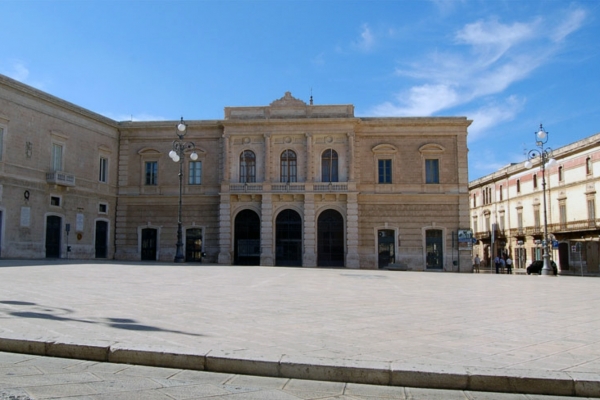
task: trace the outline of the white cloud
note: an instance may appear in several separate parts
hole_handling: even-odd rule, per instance
[[[514,96],[510,96],[504,103],[498,104],[489,104],[472,112],[467,112],[467,117],[473,121],[473,122],[468,129],[469,134],[468,138],[471,143],[483,137],[488,129],[502,122],[509,121],[513,119],[523,107],[525,101]]]
[[[572,12],[565,17],[567,18],[561,18],[560,22],[557,26],[552,34],[552,39],[556,42],[561,42],[570,34],[580,28],[583,24],[587,14],[584,9],[577,9]]]
[[[442,109],[450,107],[457,103],[458,95],[452,86],[441,84],[433,85],[425,84],[427,85],[418,86],[411,88],[408,92],[397,96],[397,102],[401,105],[395,105],[389,102],[380,105],[374,108],[373,114],[378,116],[401,115],[430,115]]]
[[[29,71],[23,62],[19,61],[14,61],[6,71],[2,72],[9,77],[18,81],[25,83],[29,76]]]
[[[360,39],[355,43],[355,47],[356,47],[362,51],[370,51],[374,47],[375,43],[375,37],[371,30],[367,24],[363,24],[361,28]]]
[[[471,117],[479,120],[469,128],[475,137],[486,128],[513,118],[523,101],[512,98],[499,106],[493,96],[503,93],[514,83],[527,78],[539,67],[550,62],[559,49],[561,41],[569,34],[581,27],[586,17],[586,11],[579,9],[574,9],[561,14],[561,24],[551,24],[545,19],[535,18],[528,22],[517,22],[504,24],[495,19],[483,20],[468,24],[455,32],[453,45],[441,51],[437,50],[429,53],[425,58],[412,62],[403,68],[396,70],[397,75],[420,82],[394,95],[394,101],[388,101],[374,107],[372,112],[376,115],[385,116],[428,116],[449,108],[467,104],[475,100],[484,98],[490,105],[483,107]]]

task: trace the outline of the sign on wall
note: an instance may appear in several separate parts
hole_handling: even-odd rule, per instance
[[[458,244],[459,250],[470,250],[472,249],[473,241],[473,235],[471,230],[469,229],[459,229],[458,232]]]

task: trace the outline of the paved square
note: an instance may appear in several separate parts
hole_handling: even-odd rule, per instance
[[[382,271],[375,270],[321,269],[273,267],[234,267],[187,264],[83,263],[57,263],[41,264],[3,260],[0,267],[0,338],[96,346],[102,344],[119,349],[155,349],[176,354],[210,354],[222,358],[214,362],[214,370],[227,370],[227,359],[252,360],[259,375],[272,375],[270,361],[299,360],[308,365],[391,365],[391,369],[451,371],[457,368],[475,373],[482,371],[512,375],[551,376],[556,373],[600,375],[600,280],[596,278]]]

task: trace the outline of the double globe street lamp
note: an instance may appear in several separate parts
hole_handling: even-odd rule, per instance
[[[195,144],[192,142],[187,142],[183,140],[187,131],[187,125],[181,116],[181,121],[176,126],[176,135],[178,136],[178,140],[173,140],[172,149],[169,153],[169,156],[174,162],[179,163],[179,192],[178,215],[178,226],[177,233],[176,254],[174,260],[177,263],[181,263],[185,261],[185,257],[183,251],[182,216],[182,198],[183,176],[183,166],[186,150],[191,150],[190,159],[194,161],[198,159],[198,155],[195,151]]]
[[[550,265],[549,242],[547,218],[546,185],[545,171],[547,167],[551,167],[556,164],[556,160],[551,158],[552,154],[551,148],[545,148],[545,144],[547,143],[549,134],[543,127],[540,123],[540,129],[535,133],[536,137],[536,146],[539,148],[528,151],[528,161],[525,162],[525,167],[529,169],[533,166],[532,161],[539,160],[541,165],[542,177],[544,226],[544,237],[542,242],[543,252],[543,267],[540,274],[547,276],[553,276],[554,272]]]

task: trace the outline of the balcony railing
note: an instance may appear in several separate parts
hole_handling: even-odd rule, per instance
[[[586,231],[591,230],[595,230],[600,228],[600,220],[596,219],[588,220],[571,221],[563,223],[548,224],[548,231],[552,233],[565,232]]]
[[[491,240],[491,231],[482,231],[478,232],[475,232],[475,238],[479,240],[484,240],[488,239]],[[506,238],[506,234],[504,230],[495,230],[494,233],[494,237],[496,240],[500,239],[504,239]]]
[[[242,183],[238,184],[231,184],[229,187],[231,192],[250,192],[254,193],[263,191],[263,187],[262,184],[258,183]]]
[[[75,176],[71,174],[66,173],[57,171],[47,172],[46,177],[47,183],[51,184],[71,187],[75,187]]]
[[[348,183],[306,183],[302,182],[278,183],[266,183],[229,183],[229,192],[234,193],[258,193],[262,192],[285,193],[293,192],[295,193],[308,191],[319,192],[346,192],[349,190]]]
[[[272,184],[271,187],[273,192],[301,192],[305,190],[305,185],[302,183],[282,183],[278,184]]]

